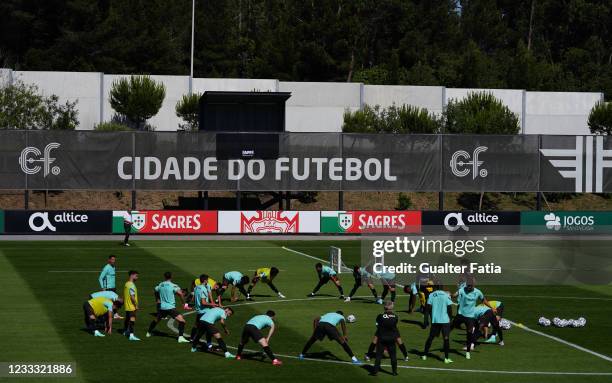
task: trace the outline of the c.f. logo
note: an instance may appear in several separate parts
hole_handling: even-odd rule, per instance
[[[44,147],[43,154],[37,147],[27,147],[20,152],[19,163],[23,172],[30,175],[37,174],[43,168],[44,177],[47,177],[50,173],[54,175],[60,174],[60,170],[59,166],[55,166],[51,167],[51,165],[56,159],[51,156],[51,151],[61,146],[59,143],[50,143]],[[36,162],[42,162],[42,167],[40,165],[30,166]]]

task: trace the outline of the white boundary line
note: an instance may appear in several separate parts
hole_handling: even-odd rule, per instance
[[[605,360],[612,363],[612,357],[602,354],[596,352],[578,345],[562,339],[545,333],[537,330],[532,329],[523,325],[519,326],[513,321],[510,320],[508,321],[517,327],[529,332],[535,333],[535,334],[543,336],[561,343],[576,349],[590,354]]]
[[[476,373],[493,373],[511,375],[552,375],[583,376],[612,376],[612,372],[581,372],[541,371],[524,371],[492,370],[462,369],[435,367],[411,366],[398,364],[398,368],[409,369],[434,371],[447,372]],[[325,298],[304,298],[277,300],[247,302],[226,306],[231,307],[269,303],[282,303],[300,301],[325,300],[336,300],[339,298],[333,297]],[[321,362],[348,365],[354,365],[350,362],[346,361],[305,358],[305,361]],[[178,333],[177,329],[174,325],[175,320],[171,319],[167,321],[167,326],[173,333]],[[279,354],[275,353],[275,355],[285,358],[294,359],[300,359],[293,355]],[[194,310],[183,314],[183,316],[192,315],[196,312]],[[245,349],[245,351],[252,352],[258,352],[257,350]],[[392,367],[383,363],[382,367]],[[357,296],[360,298],[366,298],[370,296]],[[235,347],[229,346],[227,348],[236,349]],[[363,363],[366,365],[372,365],[368,363]],[[588,352],[591,350],[582,349]]]

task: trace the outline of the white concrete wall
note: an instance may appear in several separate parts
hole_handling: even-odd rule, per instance
[[[194,78],[193,91],[201,93],[208,90],[223,91],[283,91],[292,93],[286,107],[286,130],[294,132],[341,132],[344,110],[357,110],[365,104],[383,106],[408,104],[426,108],[435,113],[441,113],[446,102],[451,99],[460,99],[475,91],[490,91],[520,117],[523,134],[589,134],[587,123],[589,111],[595,103],[603,98],[602,93],[556,92],[526,92],[522,90],[502,89],[460,89],[439,87],[411,86],[363,85],[359,83],[289,82],[280,82],[274,79],[222,79]],[[44,94],[57,94],[61,102],[78,100],[77,108],[79,112],[80,129],[92,129],[97,122],[110,120],[114,113],[108,101],[109,92],[113,81],[124,76],[85,72],[28,72],[0,69],[0,87],[8,85],[10,78],[37,85]],[[166,98],[159,113],[148,122],[159,130],[176,130],[180,121],[175,114],[175,105],[182,95],[188,93],[190,79],[186,76],[152,76],[154,80],[161,81],[166,87]]]
[[[427,109],[436,114],[441,114],[443,110],[444,87],[430,86],[400,86],[378,85],[364,85],[364,104],[372,106],[379,105],[382,107],[388,107],[394,104],[398,105],[407,104]]]
[[[603,93],[563,92],[526,92],[526,126],[525,133],[530,134],[558,134],[562,135],[591,134],[587,124],[589,114],[591,109],[598,101],[603,100]]]
[[[286,105],[286,130],[294,132],[341,132],[344,111],[348,109],[352,111],[359,109],[361,105],[361,83],[289,82],[279,82],[279,91],[293,93]]]
[[[0,67],[0,87],[4,87],[9,85],[11,81],[12,71],[9,69],[1,69]]]
[[[21,81],[25,83],[37,85],[42,94],[48,96],[54,94],[58,96],[61,103],[78,101],[76,108],[78,111],[79,129],[90,129],[100,121],[100,96],[101,74],[96,72],[55,72],[33,71],[13,71],[13,81]]]

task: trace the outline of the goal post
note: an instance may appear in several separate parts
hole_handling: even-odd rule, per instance
[[[331,246],[329,250],[329,262],[332,269],[338,273],[345,273],[351,271],[342,261],[342,252],[341,248],[337,247]]]

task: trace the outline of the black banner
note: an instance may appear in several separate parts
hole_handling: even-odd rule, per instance
[[[519,233],[520,229],[520,212],[496,211],[422,211],[422,232],[428,234],[453,234],[457,235],[488,234]]]
[[[0,131],[0,190],[135,190],[320,191],[469,191],[532,192],[538,191],[561,192],[612,192],[612,138],[604,136],[468,135],[357,134],[323,133],[267,133],[258,140],[251,138],[228,143],[214,133],[146,132],[36,131]],[[241,137],[241,132],[231,136]]]
[[[106,234],[112,233],[112,211],[95,211],[65,210],[51,211],[47,210],[35,211],[13,210],[8,210],[4,212],[5,218],[5,232],[9,234]]]

